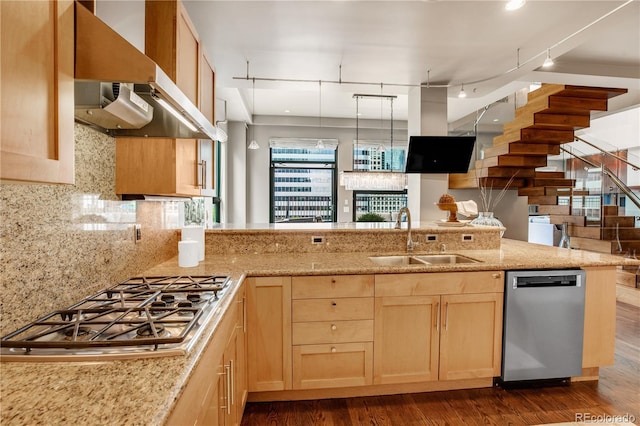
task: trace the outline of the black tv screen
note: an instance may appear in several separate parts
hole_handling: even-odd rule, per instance
[[[467,173],[469,168],[470,162],[474,147],[476,138],[475,136],[410,136],[405,171],[407,173]]]

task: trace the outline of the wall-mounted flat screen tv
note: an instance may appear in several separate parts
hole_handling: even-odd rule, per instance
[[[470,162],[474,147],[476,138],[475,136],[410,136],[405,171],[407,173],[467,173],[469,168]]]

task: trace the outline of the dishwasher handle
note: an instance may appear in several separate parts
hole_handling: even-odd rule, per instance
[[[543,275],[529,276],[513,276],[513,289],[522,288],[562,287],[582,287],[582,276],[579,274],[572,274],[570,275],[565,275],[547,276]]]

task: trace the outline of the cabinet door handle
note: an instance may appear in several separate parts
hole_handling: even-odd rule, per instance
[[[227,367],[225,364],[224,368],[224,372],[220,373],[218,373],[218,376],[225,376],[223,390],[223,394],[225,403],[226,404],[219,407],[222,409],[228,409],[229,403],[228,396],[228,392],[227,388],[228,384],[227,378],[228,374],[227,371]]]
[[[235,378],[234,361],[230,359],[229,363],[230,369],[231,374],[229,375],[231,376],[230,381],[230,393],[231,405],[235,405]]]
[[[434,308],[435,314],[434,327],[436,328],[439,333],[440,312],[440,306],[439,302],[436,302],[435,309]]]
[[[242,300],[243,306],[243,332],[246,333],[247,329],[247,325],[246,327],[247,321],[247,309],[246,296],[243,296]]]
[[[198,186],[204,189],[207,187],[207,176],[206,172],[207,168],[207,164],[206,160],[202,160],[197,163],[197,164],[200,168],[200,170]]]
[[[335,331],[336,329],[337,331],[337,326],[334,324],[331,325],[331,330]]]
[[[447,302],[445,302],[445,311],[444,328],[446,330],[448,330],[448,307],[449,303]]]
[[[333,300],[331,304],[333,304],[331,305],[335,307],[336,305],[337,307],[337,303],[334,301]]]
[[[230,372],[231,368],[231,364],[227,365],[224,366],[224,367],[226,371],[225,376],[226,374],[226,384],[225,388],[226,392],[226,402],[227,414],[231,415],[231,398],[230,394],[231,382],[231,374]]]
[[[496,279],[500,278],[501,276],[501,274],[499,273],[496,273],[492,274],[492,277]]]
[[[331,351],[332,353],[336,353],[337,352],[337,348],[335,347],[331,347]]]
[[[204,183],[203,166],[204,161],[199,161],[196,163],[199,168],[200,168],[199,172],[201,173],[197,173],[197,186],[201,188],[203,188]]]
[[[202,188],[205,189],[207,188],[207,164],[206,160],[204,160],[202,161],[203,165],[202,167],[203,169],[203,173],[202,171],[203,176],[202,183]]]

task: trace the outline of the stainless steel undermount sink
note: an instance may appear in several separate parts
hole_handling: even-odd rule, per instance
[[[439,265],[448,264],[471,263],[478,263],[479,261],[464,256],[453,254],[435,254],[431,255],[419,255],[415,256],[407,255],[379,256],[368,257],[371,261],[378,265],[385,266],[423,265]]]
[[[391,266],[414,265],[426,265],[425,261],[420,260],[415,257],[406,255],[398,255],[396,256],[375,256],[368,258],[378,265],[385,266]]]
[[[464,256],[453,254],[438,254],[434,255],[415,256],[416,259],[424,261],[430,264],[447,264],[470,263],[479,263],[479,261],[474,259],[469,258]]]

